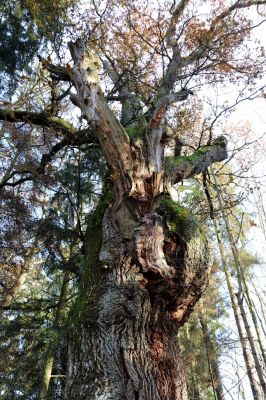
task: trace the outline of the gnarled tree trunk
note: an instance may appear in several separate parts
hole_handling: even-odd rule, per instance
[[[95,224],[88,223],[87,245],[87,270],[83,278],[84,292],[72,314],[73,322],[70,335],[68,372],[65,399],[119,399],[172,400],[187,399],[186,385],[177,342],[178,328],[184,323],[206,286],[208,273],[208,245],[200,232],[192,215],[170,199],[169,193],[173,184],[205,171],[211,163],[225,159],[227,155],[225,138],[220,138],[209,145],[201,147],[192,156],[164,157],[165,134],[164,129],[164,117],[169,103],[185,100],[191,92],[184,89],[178,92],[173,92],[176,79],[176,58],[170,62],[153,103],[141,122],[146,126],[139,139],[130,139],[126,131],[109,107],[100,88],[98,75],[101,64],[95,51],[87,51],[82,41],[78,40],[69,45],[74,64],[65,71],[77,92],[71,95],[72,102],[80,108],[83,117],[94,130],[110,170],[110,181],[113,194],[113,201],[103,214],[94,220],[102,234],[96,234]],[[130,119],[132,96],[124,93],[125,105],[122,109],[121,121]],[[63,71],[49,66],[51,73],[60,75]],[[112,80],[115,73],[109,65]]]
[[[201,237],[195,237],[187,244],[178,237],[171,237],[163,217],[156,213],[146,215],[135,230],[131,240],[125,240],[113,226],[111,210],[106,210],[103,220],[102,244],[100,253],[101,271],[97,278],[92,276],[81,301],[82,307],[72,315],[78,319],[73,327],[69,344],[69,358],[66,399],[143,399],[148,400],[187,399],[187,391],[177,338],[178,329],[184,322],[206,285],[208,268],[206,244],[201,243]],[[97,244],[90,240],[92,246]]]

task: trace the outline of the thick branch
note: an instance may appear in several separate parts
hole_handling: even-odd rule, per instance
[[[60,150],[69,145],[80,145],[89,143],[99,145],[93,130],[89,128],[81,130],[76,130],[76,128],[66,121],[60,118],[49,116],[43,113],[37,113],[25,111],[11,110],[2,109],[0,112],[0,120],[7,121],[13,123],[25,122],[39,126],[45,126],[64,135],[64,139],[52,146],[49,152],[42,155],[42,157],[39,166],[32,170],[11,170],[10,168],[3,178],[0,183],[0,189],[6,186],[11,186],[13,187],[25,182],[33,180],[37,174],[43,174],[47,165]],[[20,175],[27,174],[27,176],[21,177],[14,181],[10,180],[17,175],[22,176]],[[12,163],[13,168],[16,163]]]
[[[40,126],[45,126],[51,128],[56,131],[59,131],[64,134],[73,134],[76,130],[70,123],[61,118],[53,117],[41,112],[41,113],[25,111],[8,109],[0,109],[0,120],[7,121],[13,123],[24,122],[29,123]]]
[[[169,157],[166,159],[165,174],[166,181],[169,180],[173,184],[174,184],[198,174],[204,173],[211,164],[217,162],[225,160],[227,157],[227,148],[226,150],[227,140],[222,136],[214,140],[212,144],[208,146],[204,146],[191,155],[187,156],[173,157]]]
[[[70,98],[81,110],[83,117],[91,124],[95,127],[95,131],[108,163],[112,171],[112,179],[116,184],[120,198],[126,192],[130,190],[131,183],[128,176],[132,170],[132,163],[129,140],[128,136],[114,114],[110,109],[102,93],[99,83],[99,71],[101,67],[101,63],[98,56],[92,51],[87,51],[82,41],[78,40],[74,43],[70,43],[69,47],[74,61],[74,65],[70,75],[77,92],[78,93]]]
[[[166,40],[168,45],[171,45],[172,49],[172,58],[168,65],[157,92],[153,100],[153,105],[149,111],[148,115],[149,129],[147,140],[148,146],[149,167],[157,171],[161,170],[162,153],[161,144],[160,146],[162,135],[162,122],[168,107],[170,105],[176,102],[183,101],[188,98],[189,94],[194,94],[189,90],[183,89],[178,92],[173,92],[176,83],[179,77],[182,66],[180,49],[174,36],[175,30],[175,26],[183,11],[188,1],[182,0],[173,12],[171,22],[170,20],[169,28],[166,34]]]
[[[179,101],[183,101],[187,99],[189,94],[193,94],[193,92],[187,89],[183,89],[178,92],[171,93],[171,90],[174,86],[175,81],[177,77],[177,73],[175,70],[175,65],[178,60],[172,60],[168,67],[168,71],[165,76],[162,83],[157,95],[154,101],[154,105],[151,110],[151,117],[149,123],[149,127],[148,134],[146,138],[148,149],[149,167],[151,170],[160,171],[162,168],[162,162],[163,150],[161,145],[161,141],[163,133],[162,122],[166,112],[169,105]]]
[[[39,58],[44,68],[48,70],[50,74],[51,78],[57,81],[71,81],[70,77],[68,73],[68,68],[62,67],[63,66],[54,65],[48,61],[40,57]]]
[[[123,83],[123,76],[119,74],[116,70],[114,65],[108,56],[108,60],[103,60],[102,62],[104,68],[115,86],[114,89],[118,91],[122,106],[120,123],[125,126],[133,122],[135,118],[140,117],[143,113],[142,109],[143,107],[138,97],[134,91],[133,85],[131,84],[130,80],[127,79],[126,83]]]
[[[79,145],[87,143],[99,144],[95,134],[94,130],[91,128],[87,128],[82,130],[78,130],[71,124],[67,121],[62,118],[50,116],[44,113],[40,113],[17,110],[0,109],[0,120],[7,121],[13,123],[17,123],[22,122],[31,124],[39,126],[44,126],[49,128],[64,135],[65,145]],[[55,146],[59,145],[59,143],[56,145]]]
[[[171,17],[169,25],[165,36],[166,42],[168,46],[172,46],[174,45],[176,41],[175,36],[175,32],[176,26],[186,6],[189,2],[191,0],[181,0],[175,8],[171,10],[172,17]]]

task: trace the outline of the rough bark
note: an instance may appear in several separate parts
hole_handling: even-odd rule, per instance
[[[188,217],[185,224],[195,232],[187,234],[181,228],[182,222],[178,216],[178,208],[170,204],[169,211],[169,198],[162,207],[161,199],[165,199],[167,188],[176,182],[204,171],[212,163],[226,158],[226,143],[223,138],[198,152],[192,157],[181,157],[173,162],[170,173],[163,161],[162,121],[175,80],[174,62],[170,64],[159,90],[159,97],[154,99],[154,106],[148,114],[148,124],[142,140],[130,140],[125,130],[114,115],[103,97],[98,78],[100,62],[94,51],[86,51],[81,40],[70,45],[74,66],[67,71],[77,93],[71,96],[72,101],[80,108],[83,117],[93,126],[111,172],[110,177],[114,198],[111,205],[97,222],[102,235],[96,235],[94,225],[88,235],[87,266],[89,270],[83,280],[85,284],[83,295],[73,314],[73,321],[69,343],[69,358],[65,399],[98,399],[187,400],[187,392],[177,339],[178,329],[186,320],[206,286],[208,274],[208,243]],[[187,91],[173,95],[175,102],[188,97]],[[101,244],[100,254],[94,254],[100,240]]]
[[[175,261],[169,259],[166,248],[162,249],[167,240],[167,228],[157,213],[144,217],[139,227],[135,230],[134,241],[135,248],[132,249],[128,242],[113,228],[111,211],[107,209],[103,222],[102,245],[100,253],[101,277],[97,282],[92,278],[85,296],[85,305],[80,312],[81,323],[75,323],[70,340],[66,399],[141,399],[146,400],[187,399],[187,390],[177,340],[178,329],[188,316],[203,290],[207,281],[208,265],[206,245],[201,243],[200,237],[193,238],[187,247],[180,238],[172,239],[178,248]],[[153,257],[155,248],[160,250],[155,266]],[[145,228],[154,232],[148,239],[144,234]],[[151,259],[146,255],[151,252]]]

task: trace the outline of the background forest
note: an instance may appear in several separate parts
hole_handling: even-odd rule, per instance
[[[91,140],[91,127],[68,99],[75,89],[66,72],[72,66],[67,44],[81,36],[101,58],[100,76],[102,89],[110,107],[122,124],[131,140],[138,143],[143,115],[149,114],[151,100],[160,85],[161,74],[167,76],[168,64],[174,59],[178,42],[183,54],[183,72],[179,74],[179,91],[171,92],[166,115],[168,126],[163,135],[165,154],[183,155],[190,163],[192,152],[203,151],[216,139],[226,138],[228,155],[226,160],[210,165],[202,173],[188,174],[170,189],[174,202],[165,200],[171,230],[180,229],[180,235],[189,241],[193,224],[197,225],[211,247],[209,286],[179,333],[180,344],[190,399],[201,400],[240,400],[263,399],[266,391],[266,301],[265,251],[266,246],[265,175],[265,38],[266,9],[263,1],[240,0],[222,2],[218,0],[202,1],[128,1],[24,0],[18,1],[2,0],[0,6],[0,316],[0,400],[19,399],[63,399],[67,365],[68,328],[81,317],[86,266],[87,248],[101,223],[94,214],[96,207],[106,207],[112,200],[112,194],[101,197],[111,176],[100,144]]]

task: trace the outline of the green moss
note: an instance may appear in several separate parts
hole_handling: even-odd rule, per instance
[[[57,117],[49,117],[49,121],[52,123],[54,123],[58,125],[64,129],[71,131],[73,131],[74,132],[75,130],[71,124],[65,120],[61,118]]]
[[[170,198],[166,198],[168,199],[163,199],[161,202],[161,204],[164,208],[168,216],[169,216],[173,219],[180,218],[187,218],[190,214],[190,213],[189,209],[181,206],[176,202]]]
[[[196,159],[196,158],[195,154],[191,154],[193,155],[187,156],[169,157],[167,160],[168,167],[172,168],[171,167],[171,165],[174,167],[176,167],[186,163],[193,164],[193,163]]]
[[[76,299],[74,304],[71,309],[70,314],[71,323],[75,325],[76,329],[80,324],[84,320],[86,315],[88,315],[88,295],[87,297],[84,291],[83,294]]]
[[[210,149],[210,146],[205,145],[207,146],[203,146],[199,148],[198,153],[203,154],[207,153]]]
[[[173,234],[176,233],[180,235],[187,242],[191,240],[195,235],[198,230],[197,222],[192,214],[188,208],[181,206],[176,202],[169,198],[161,200],[160,207],[163,212],[170,230]]]
[[[83,269],[81,283],[81,294],[76,300],[70,312],[70,320],[77,330],[81,324],[87,323],[92,329],[96,328],[97,324],[98,311],[97,310],[99,297],[101,296],[103,275],[105,272],[101,266],[99,259],[99,253],[101,248],[102,238],[102,222],[105,210],[111,203],[113,199],[113,193],[106,187],[103,192],[96,209],[88,215],[87,222],[87,227],[85,239],[88,254],[86,258],[83,259],[82,265]]]
[[[193,165],[195,161],[199,160],[200,158],[210,150],[210,146],[203,146],[198,150],[196,151],[192,154],[187,156],[169,157],[168,159],[168,163],[174,165],[174,166],[178,166],[185,163],[189,163]]]
[[[126,127],[125,130],[130,138],[138,138],[142,137],[145,132],[146,128],[146,126],[144,125],[130,125]]]

